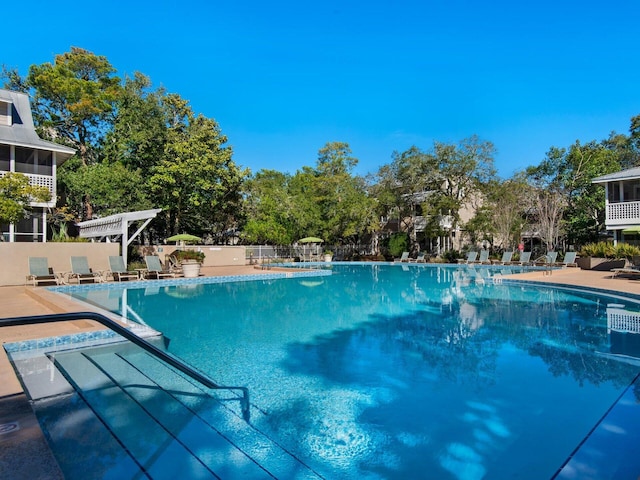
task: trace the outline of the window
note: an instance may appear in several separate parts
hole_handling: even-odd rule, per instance
[[[10,171],[10,150],[11,150],[9,145],[0,145],[0,171]]]
[[[21,147],[15,147],[15,171],[22,173],[27,173],[34,174],[36,157],[35,150]]]
[[[37,150],[20,147],[15,147],[15,172],[52,176],[53,172],[52,166],[53,164],[53,156],[52,152],[43,150]]]
[[[42,212],[33,211],[29,217],[18,222],[14,228],[15,242],[42,242],[44,238],[42,226]]]
[[[0,100],[0,125],[12,125],[12,103]]]
[[[636,180],[631,181],[623,183],[624,195],[624,201],[627,202],[636,201],[640,201],[640,181]]]
[[[618,203],[621,201],[620,196],[620,192],[619,183],[617,182],[612,182],[607,184],[608,188],[608,201],[612,203]]]

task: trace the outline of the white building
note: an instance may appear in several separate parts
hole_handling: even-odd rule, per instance
[[[47,202],[31,203],[32,215],[16,224],[0,224],[0,234],[6,242],[46,242],[46,221],[47,209],[55,206],[57,197],[56,182],[56,167],[75,154],[75,149],[40,139],[35,130],[28,95],[21,93],[0,89],[0,177],[9,172],[22,173],[29,178],[30,184],[47,187],[51,193],[51,200]]]
[[[626,241],[624,229],[628,231],[627,236],[632,235],[635,240],[638,236],[640,224],[640,166],[630,169],[594,178],[591,183],[602,184],[605,188],[606,199],[605,204],[606,218],[605,223],[606,229],[614,233],[614,242]]]

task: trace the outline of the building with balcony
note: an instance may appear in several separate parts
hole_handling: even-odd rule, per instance
[[[51,201],[31,203],[31,216],[15,224],[0,224],[0,233],[2,240],[12,242],[46,242],[46,218],[48,209],[55,206],[57,197],[56,182],[56,167],[75,154],[75,149],[40,139],[35,130],[28,96],[22,93],[0,89],[0,177],[11,171],[26,175],[32,185],[45,186],[51,193]]]
[[[591,183],[602,184],[605,188],[605,208],[606,216],[605,223],[606,229],[614,233],[614,242],[637,243],[640,227],[640,166],[630,169],[594,178]]]

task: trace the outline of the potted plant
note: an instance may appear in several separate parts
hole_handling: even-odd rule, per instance
[[[205,256],[202,251],[192,250],[177,250],[172,254],[181,265],[184,277],[187,278],[193,278],[199,276],[201,264],[204,260]]]
[[[333,253],[332,251],[327,250],[325,251],[324,252],[324,261],[326,262],[330,262],[332,261]]]
[[[576,262],[581,269],[588,269],[602,271],[607,271],[616,268],[623,268],[628,260],[634,256],[640,254],[640,248],[626,244],[619,244],[615,246],[607,242],[599,242],[584,245],[580,251],[580,255]]]

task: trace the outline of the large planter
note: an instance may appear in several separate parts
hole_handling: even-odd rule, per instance
[[[615,268],[621,268],[625,267],[626,263],[626,259],[614,259],[599,257],[580,257],[576,259],[577,265],[582,269],[588,270],[603,271],[609,271]]]
[[[332,254],[324,254],[324,262],[331,262],[332,260]]]
[[[195,260],[183,260],[181,263],[183,275],[186,278],[194,278],[199,276],[201,264]]]

